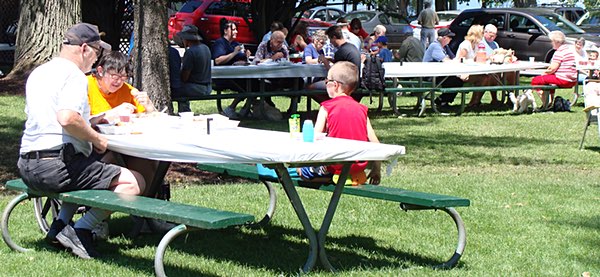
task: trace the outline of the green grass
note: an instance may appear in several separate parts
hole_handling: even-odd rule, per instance
[[[477,112],[468,111],[460,117],[428,114],[426,118],[408,117],[398,118],[390,113],[386,105],[386,113],[370,115],[381,142],[406,146],[407,154],[399,160],[391,175],[383,178],[382,185],[470,198],[471,207],[458,209],[467,226],[467,246],[458,268],[438,272],[429,267],[449,259],[456,245],[455,227],[448,216],[438,211],[401,211],[397,204],[343,195],[330,230],[326,247],[330,260],[342,276],[482,276],[509,274],[519,276],[577,276],[585,272],[600,274],[600,169],[598,126],[590,126],[583,151],[577,150],[584,126],[584,114],[580,105],[574,107],[572,113],[540,113],[515,116],[506,109],[484,109]],[[308,255],[308,245],[300,225],[282,189],[278,187],[278,207],[271,225],[262,230],[198,231],[175,241],[166,257],[166,272],[173,276],[252,276],[295,275]],[[97,247],[108,256],[103,260],[82,261],[45,245],[35,223],[30,202],[16,209],[11,226],[16,240],[36,251],[18,254],[0,245],[1,276],[63,275],[126,276],[153,275],[153,254],[160,237],[153,234],[130,240],[124,236],[130,225],[128,217],[118,213],[111,221],[111,238]],[[259,215],[267,208],[267,195],[263,185],[248,182],[216,185],[185,183],[174,184],[172,200]],[[22,98],[1,96],[0,136],[12,146],[1,144],[0,151],[5,158],[0,164],[0,170],[13,173],[18,142],[24,119]],[[311,220],[319,225],[330,197],[330,193],[299,189]],[[287,130],[287,123],[248,120],[241,123],[247,127]],[[214,101],[201,102],[193,102],[192,109],[198,113],[216,113]],[[402,112],[413,114],[414,97],[401,97]],[[331,276],[335,275],[317,266],[314,276]],[[570,98],[571,90],[559,90],[558,95]],[[0,206],[4,207],[11,197],[1,196]],[[288,100],[283,97],[275,102],[282,108]]]

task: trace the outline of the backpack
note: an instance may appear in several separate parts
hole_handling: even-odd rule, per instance
[[[560,96],[556,96],[553,103],[553,111],[556,112],[570,111],[571,104],[570,101],[569,101],[565,99]]]
[[[365,89],[371,90],[380,91],[385,89],[385,70],[382,65],[382,61],[375,55],[372,55],[365,60],[362,70],[361,87]]]

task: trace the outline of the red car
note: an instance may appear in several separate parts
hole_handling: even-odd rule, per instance
[[[251,17],[250,6],[251,0],[195,0],[186,2],[178,12],[169,19],[168,26],[169,33],[168,38],[172,41],[173,35],[182,30],[184,25],[194,25],[198,27],[200,34],[205,42],[212,42],[220,37],[220,23],[221,18],[225,18],[230,21],[236,22],[238,30],[237,41],[250,47],[256,47],[258,43],[254,34],[243,17],[247,17],[250,22],[252,21]],[[302,18],[301,20],[308,22],[310,27],[318,27],[322,28],[332,26],[329,23],[316,20]]]

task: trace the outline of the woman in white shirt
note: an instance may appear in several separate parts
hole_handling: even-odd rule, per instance
[[[472,25],[469,29],[466,36],[464,41],[460,43],[457,51],[456,60],[464,62],[465,60],[469,60],[474,61],[476,54],[476,50],[479,44],[483,42],[484,27],[481,25]],[[487,74],[470,75],[466,78],[463,78],[464,81],[469,83],[473,86],[485,86],[492,85],[493,81],[491,76]],[[481,105],[481,99],[483,95],[483,92],[473,92],[473,95],[468,105],[470,107],[475,107]]]

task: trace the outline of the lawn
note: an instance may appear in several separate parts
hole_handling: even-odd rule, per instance
[[[456,269],[440,271],[430,267],[450,258],[456,243],[456,232],[450,217],[439,211],[403,211],[395,204],[344,195],[330,229],[326,247],[330,260],[341,276],[484,276],[493,275],[578,276],[588,272],[594,275],[600,274],[600,169],[600,144],[597,125],[591,125],[582,152],[578,148],[584,125],[583,107],[579,104],[569,113],[542,113],[514,115],[505,108],[484,107],[476,111],[468,111],[461,116],[428,114],[425,118],[393,116],[388,110],[376,115],[371,109],[371,120],[382,143],[405,145],[408,153],[393,167],[392,175],[383,177],[381,185],[464,197],[471,200],[471,207],[457,208],[466,224],[467,242],[465,253]],[[165,259],[167,273],[174,276],[253,276],[296,275],[308,255],[308,246],[301,227],[282,189],[278,187],[279,202],[272,224],[261,230],[242,229],[194,232],[174,242]],[[4,245],[0,246],[2,276],[63,275],[104,276],[152,276],[154,248],[160,239],[156,234],[133,239],[125,237],[131,222],[127,216],[117,213],[110,222],[111,236],[106,242],[100,242],[98,248],[106,256],[101,260],[82,261],[67,253],[54,250],[45,244],[33,218],[31,202],[15,210],[11,227],[16,240],[35,251],[24,253],[15,253]],[[254,182],[213,180],[193,181],[185,180],[173,183],[172,200],[176,201],[261,215],[267,207],[267,195],[262,185]],[[0,96],[0,137],[4,142],[0,147],[0,174],[2,182],[15,177],[16,154],[24,121],[22,96]],[[311,220],[318,222],[322,219],[330,193],[299,189]],[[269,122],[245,119],[241,124],[246,127],[287,130],[287,122]],[[193,102],[192,109],[198,113],[216,113],[214,102]],[[404,113],[415,114],[409,108],[415,97],[401,97]],[[0,206],[4,207],[13,195],[6,192],[0,195]],[[330,276],[335,275],[317,266],[314,276]],[[572,90],[559,90],[558,95],[569,98]],[[282,108],[288,99],[279,99],[275,100]]]

